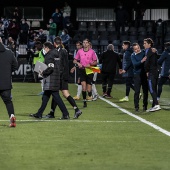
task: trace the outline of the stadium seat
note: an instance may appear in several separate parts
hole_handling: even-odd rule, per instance
[[[105,22],[101,21],[101,23],[100,21],[97,29],[99,31],[106,31],[106,26]]]
[[[83,21],[82,21],[80,22],[79,23],[78,30],[81,31],[87,31],[87,22]]]
[[[94,21],[92,21],[88,23],[88,31],[96,31],[96,22]]]

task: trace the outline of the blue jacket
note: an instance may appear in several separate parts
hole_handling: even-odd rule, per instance
[[[122,67],[122,69],[126,71],[127,72],[122,75],[124,77],[133,77],[133,65],[131,59],[131,55],[133,51],[131,48],[129,48],[124,52],[123,56]]]
[[[166,49],[165,49],[158,60],[158,64],[162,66],[161,73],[159,74],[163,77],[168,77],[169,76],[170,66],[170,47]]]
[[[141,61],[145,55],[145,52],[143,51],[139,52],[141,53],[136,54],[133,52],[131,56],[132,63],[134,68],[133,69],[134,75],[138,75],[142,73],[140,72],[144,72],[144,63],[141,63]]]

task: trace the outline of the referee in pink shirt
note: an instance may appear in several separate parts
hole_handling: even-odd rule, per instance
[[[93,78],[94,74],[93,73],[89,74],[86,74],[86,72],[85,68],[87,68],[91,66],[96,66],[97,64],[97,58],[95,53],[93,49],[89,48],[89,42],[91,42],[87,39],[84,39],[83,42],[83,48],[78,50],[78,51],[74,59],[73,63],[78,65],[77,66],[80,68],[80,79],[82,87],[82,92],[83,100],[84,104],[83,107],[87,107],[86,99],[87,93],[86,95],[86,90],[88,94],[87,100],[92,101],[92,86]]]

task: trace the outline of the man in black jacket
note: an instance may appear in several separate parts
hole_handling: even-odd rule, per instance
[[[115,77],[117,64],[119,65],[119,69],[123,68],[122,67],[121,60],[117,52],[114,51],[114,46],[111,44],[110,43],[107,47],[107,50],[102,53],[100,59],[99,58],[99,63],[102,64],[102,68],[101,72],[102,76],[102,85],[103,93],[103,97],[110,98],[112,98],[110,94],[111,94],[114,78]],[[108,83],[108,87],[107,85]]]
[[[16,125],[16,119],[14,113],[14,108],[13,103],[11,97],[12,82],[11,80],[12,76],[12,72],[18,69],[18,64],[15,58],[14,53],[10,50],[5,48],[2,42],[2,40],[0,37],[0,95],[2,99],[6,106],[10,120],[10,127],[15,127]]]
[[[68,55],[67,50],[62,47],[61,42],[61,38],[57,36],[54,40],[54,45],[56,48],[56,52],[59,56],[60,60],[60,90],[61,90],[63,95],[68,101],[71,104],[75,111],[74,118],[77,119],[82,113],[82,112],[78,107],[75,101],[71,95],[70,94],[68,88],[69,69],[68,59]],[[54,118],[54,114],[57,104],[54,100],[52,98],[51,109],[50,113],[46,115],[46,118]]]
[[[158,102],[157,97],[157,89],[158,75],[158,71],[157,54],[153,52],[151,48],[153,47],[153,40],[150,38],[146,38],[145,40],[144,38],[144,43],[143,45],[145,49],[145,55],[147,59],[146,60],[144,65],[146,74],[147,74],[148,81],[149,91],[151,95],[153,100],[152,107],[148,111],[152,112],[160,110],[161,108]]]
[[[42,118],[43,111],[44,111],[46,107],[51,95],[52,95],[54,100],[59,106],[60,109],[63,115],[62,116],[60,119],[69,119],[69,114],[67,109],[63,101],[60,96],[59,92],[60,88],[60,58],[57,54],[52,43],[50,42],[45,42],[44,45],[44,50],[46,51],[45,60],[45,64],[47,65],[47,69],[44,70],[41,74],[43,77],[44,86],[43,87],[44,93],[42,98],[42,102],[41,106],[36,114],[30,114],[31,117],[40,118]]]

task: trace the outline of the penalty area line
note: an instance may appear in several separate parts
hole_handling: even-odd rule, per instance
[[[150,126],[160,132],[168,136],[170,136],[170,132],[160,127],[155,124],[144,119],[130,112],[125,109],[124,109],[112,102],[100,96],[99,98],[104,101],[111,105],[112,106],[127,114],[132,117],[133,117],[141,122],[142,122]]]

